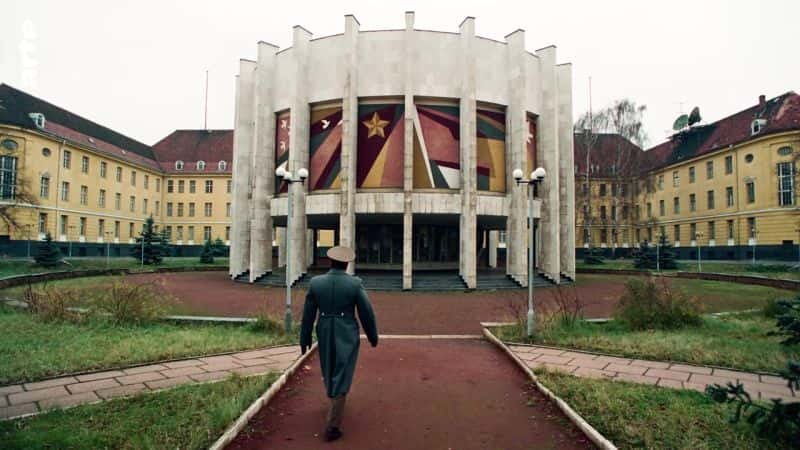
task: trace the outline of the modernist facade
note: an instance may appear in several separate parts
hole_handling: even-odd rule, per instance
[[[335,243],[352,247],[358,254],[354,269],[381,268],[402,271],[404,289],[412,288],[414,270],[443,269],[456,270],[469,288],[478,287],[478,267],[497,265],[498,233],[506,232],[505,272],[523,284],[527,281],[528,209],[526,188],[516,186],[511,172],[517,167],[529,173],[538,165],[548,171],[534,206],[537,228],[536,249],[539,272],[557,282],[564,276],[574,277],[574,175],[572,145],[571,65],[557,65],[555,46],[529,52],[524,47],[524,30],[513,31],[502,42],[475,36],[474,18],[464,19],[457,34],[414,29],[414,13],[407,13],[404,30],[362,31],[356,17],[345,16],[345,33],[317,39],[300,26],[294,28],[292,47],[285,49],[260,41],[257,61],[241,60],[238,79],[234,137],[233,214],[230,273],[234,278],[248,272],[251,282],[273,270],[272,241],[278,241],[280,257],[289,249],[293,281],[299,278],[312,263],[316,232],[333,232]],[[295,173],[301,168],[309,169],[307,182],[287,184],[274,176],[278,166]],[[292,189],[294,212],[287,221],[287,189]],[[287,223],[290,228],[290,242],[284,240]]]

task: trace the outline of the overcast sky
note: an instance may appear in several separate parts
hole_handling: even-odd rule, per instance
[[[558,63],[573,62],[573,107],[576,116],[588,109],[588,78],[592,76],[593,104],[596,109],[624,96],[648,107],[645,123],[651,146],[664,140],[677,114],[698,105],[705,121],[713,121],[755,104],[759,93],[774,97],[790,90],[800,91],[800,60],[798,56],[800,0],[658,1],[456,1],[336,1],[332,2],[290,1],[79,1],[5,0],[0,29],[0,80],[151,145],[175,129],[202,128],[205,70],[209,69],[208,128],[232,128],[234,107],[234,79],[240,57],[256,59],[256,41],[265,40],[284,48],[291,45],[292,25],[300,24],[319,37],[343,32],[345,14],[354,13],[364,30],[404,27],[404,10],[416,11],[416,28],[456,31],[464,16],[476,16],[476,34],[500,40],[518,27],[526,30],[526,46],[530,51],[553,44],[558,47]]]

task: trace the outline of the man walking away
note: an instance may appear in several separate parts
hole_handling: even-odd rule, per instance
[[[338,246],[328,250],[327,255],[331,262],[331,270],[326,274],[313,277],[308,290],[303,312],[300,341],[302,354],[312,345],[312,330],[315,320],[321,370],[324,380],[327,395],[331,402],[324,436],[326,441],[333,441],[343,436],[340,427],[347,394],[350,388],[358,357],[360,334],[354,311],[357,310],[359,320],[372,347],[378,346],[378,333],[374,313],[360,279],[346,273],[347,264],[355,259],[355,254],[351,248]]]

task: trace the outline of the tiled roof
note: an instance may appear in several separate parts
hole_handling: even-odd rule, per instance
[[[233,141],[233,130],[176,130],[153,146],[153,151],[161,167],[165,172],[172,173],[231,173],[232,169]],[[184,162],[183,170],[176,170],[175,162],[180,160]],[[204,170],[197,170],[197,161],[204,161],[206,165]],[[224,171],[219,170],[219,161],[225,161],[226,167]]]
[[[592,168],[589,176],[633,176],[639,173],[644,152],[641,148],[619,134],[607,133],[594,133],[591,138],[592,142],[589,163]],[[576,174],[586,174],[586,148],[590,140],[583,132],[575,132],[574,137],[574,161]]]
[[[765,101],[710,124],[694,127],[686,132],[674,134],[670,140],[645,151],[646,169],[652,170],[690,159],[766,135],[793,130],[800,130],[800,96],[791,91],[779,96]],[[765,123],[759,133],[751,135],[751,125],[755,119],[764,119]]]

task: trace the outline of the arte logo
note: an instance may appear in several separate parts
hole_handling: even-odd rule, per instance
[[[21,81],[23,89],[35,89],[37,86],[38,70],[38,62],[35,57],[37,48],[36,44],[37,36],[35,26],[31,20],[25,20],[22,25],[22,39],[18,47],[21,63]]]

